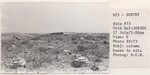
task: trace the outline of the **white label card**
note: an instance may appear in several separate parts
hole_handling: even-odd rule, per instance
[[[148,36],[148,11],[145,9],[114,9],[112,13],[111,31],[111,37],[110,35],[111,41],[111,50],[110,48],[111,54],[110,53],[111,61],[111,66],[114,67],[147,67],[148,65],[148,49],[149,51],[148,44],[149,44],[148,41],[149,41]]]

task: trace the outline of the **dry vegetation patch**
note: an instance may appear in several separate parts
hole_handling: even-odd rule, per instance
[[[54,73],[58,71],[58,70],[61,72],[75,73],[86,72],[86,70],[90,70],[94,73],[101,72],[103,68],[102,67],[102,66],[106,66],[106,70],[104,71],[108,71],[109,47],[109,34],[105,33],[92,33],[94,34],[80,33],[69,34],[61,33],[51,33],[49,34],[41,34],[43,35],[37,34],[11,34],[3,34],[2,37],[2,51],[1,49],[2,55],[2,63],[1,63],[3,68],[2,69],[6,72],[14,72],[22,71],[28,73],[36,72],[37,73],[48,73],[46,72]],[[10,68],[15,65],[13,63],[13,61],[10,61],[11,59],[18,58],[18,57],[26,62],[24,65],[25,66],[15,66],[15,68]],[[76,60],[80,58],[76,55],[80,55],[80,57],[85,57],[82,59],[84,60],[85,59],[90,63],[85,63],[85,61],[82,61]],[[20,68],[24,70],[22,70],[18,69]],[[80,68],[81,70],[81,71],[79,70]],[[21,63],[16,63],[19,64]],[[15,35],[15,39],[14,37]],[[16,38],[17,36],[17,40]]]

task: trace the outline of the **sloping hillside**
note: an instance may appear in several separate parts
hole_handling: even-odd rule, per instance
[[[109,63],[109,34],[107,33],[90,33],[92,34],[84,33],[65,33],[59,32],[61,33],[38,34],[2,34],[2,50],[1,48],[2,56],[2,68],[4,72],[8,72],[19,73],[19,72],[24,73],[71,73],[108,73]],[[88,64],[85,65],[87,66],[81,66],[86,63],[81,64],[77,63],[78,67],[73,66],[77,64],[72,64],[75,60],[79,59],[79,58],[75,56],[80,55],[80,57],[82,57],[87,58]],[[26,62],[25,63],[23,67],[14,65],[12,59],[19,58],[18,57]]]

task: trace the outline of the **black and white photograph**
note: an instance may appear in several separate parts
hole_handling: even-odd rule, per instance
[[[50,73],[65,74],[105,74],[109,73],[109,48],[109,12],[110,8],[108,3],[104,2],[2,2],[1,5],[1,73],[34,73],[38,74],[45,73],[52,74]]]

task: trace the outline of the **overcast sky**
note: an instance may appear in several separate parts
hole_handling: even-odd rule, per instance
[[[38,33],[42,33],[61,32],[88,32],[105,33],[109,32],[109,5],[108,3],[104,3],[84,2],[69,2],[60,2],[40,3],[35,3],[31,2],[29,3],[2,3],[1,10],[1,15],[2,13],[1,20],[1,26],[2,32],[13,32]]]

